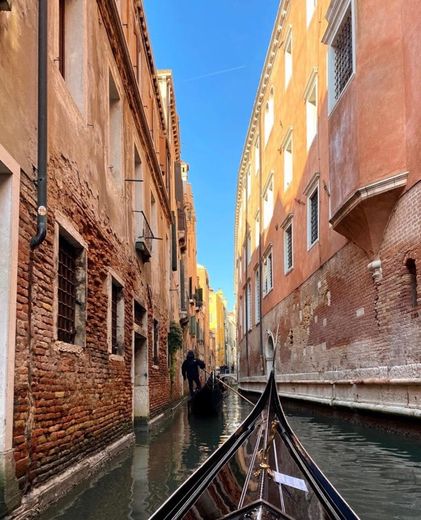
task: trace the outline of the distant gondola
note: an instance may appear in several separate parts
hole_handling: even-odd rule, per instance
[[[222,385],[213,373],[212,373],[203,387],[195,392],[189,401],[189,411],[196,415],[217,415],[221,411],[223,395]]]
[[[330,519],[357,520],[357,516],[336,490],[309,456],[288,424],[278,398],[273,370],[265,389],[251,413],[238,429],[209,458],[150,518],[156,520],[183,520],[252,519],[270,520],[281,519],[312,520]]]

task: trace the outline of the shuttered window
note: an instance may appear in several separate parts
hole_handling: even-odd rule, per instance
[[[257,325],[260,321],[260,274],[259,267],[258,267],[255,272],[255,322]]]
[[[293,266],[293,232],[292,223],[291,221],[285,229],[284,242],[284,247],[285,255],[284,253],[285,268],[285,272],[291,270]]]
[[[263,266],[263,292],[265,296],[272,289],[273,285],[273,266],[272,249],[266,255],[264,259]]]
[[[309,231],[310,245],[314,244],[318,240],[319,230],[319,198],[318,189],[317,187],[309,198]]]

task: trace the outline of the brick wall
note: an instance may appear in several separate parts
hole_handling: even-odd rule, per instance
[[[365,369],[378,369],[385,366],[392,377],[412,376],[411,365],[421,362],[421,221],[421,181],[401,197],[394,210],[385,233],[379,256],[382,262],[382,279],[376,282],[367,267],[370,261],[364,252],[354,244],[348,243],[314,274],[263,318],[264,341],[268,340],[265,330],[270,329],[275,335],[278,324],[280,345],[277,357],[278,373],[289,374],[294,378],[361,377]],[[249,334],[249,363],[251,375],[260,373],[261,362],[258,327]],[[414,307],[411,299],[410,280],[405,262],[409,257],[417,261],[418,303]],[[245,338],[241,343],[241,369],[243,374],[247,373]]]

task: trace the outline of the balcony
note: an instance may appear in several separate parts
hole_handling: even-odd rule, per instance
[[[139,225],[138,229],[140,229],[140,235],[136,238],[135,245],[136,251],[143,261],[148,263],[152,254],[152,241],[155,237],[147,219],[143,211],[139,211],[137,218],[140,219]]]

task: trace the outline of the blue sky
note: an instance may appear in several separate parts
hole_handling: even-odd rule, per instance
[[[223,289],[230,309],[233,305],[233,250],[235,198],[237,173],[253,103],[278,6],[278,0],[144,0],[149,32],[151,38],[156,66],[163,69],[172,69],[175,83],[177,107],[180,118],[182,159],[190,164],[190,181],[193,186],[197,219],[198,251],[198,262],[207,267],[211,286],[215,289]]]

